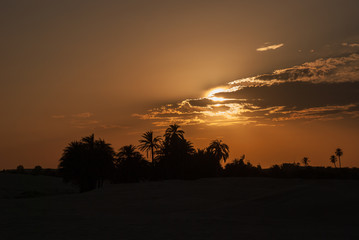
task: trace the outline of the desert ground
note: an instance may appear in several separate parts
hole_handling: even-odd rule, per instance
[[[224,178],[202,179],[191,181],[174,180],[158,182],[146,182],[130,184],[106,184],[104,188],[85,193],[77,193],[73,186],[62,183],[61,179],[51,177],[11,174],[0,174],[0,239],[14,239],[103,239],[227,239],[359,239],[359,181],[343,180],[317,180],[254,178]]]

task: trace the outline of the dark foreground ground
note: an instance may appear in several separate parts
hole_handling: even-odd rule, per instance
[[[204,179],[193,181],[171,181],[130,184],[106,185],[104,189],[81,194],[76,193],[68,194],[72,189],[68,186],[61,186],[61,179],[49,183],[51,178],[37,179],[39,187],[40,179],[48,187],[52,184],[58,189],[54,192],[52,189],[51,195],[43,194],[51,188],[45,188],[40,191],[30,190],[35,194],[27,196],[19,189],[9,195],[9,187],[3,180],[10,177],[0,177],[0,239],[87,239],[167,239],[321,239],[359,239],[359,181],[341,180],[316,180],[249,178]],[[37,176],[25,176],[28,182]]]

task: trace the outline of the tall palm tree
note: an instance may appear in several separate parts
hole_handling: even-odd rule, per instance
[[[222,158],[225,163],[229,155],[229,148],[227,144],[223,143],[222,144],[222,140],[213,140],[207,149],[208,152],[212,154],[217,159],[215,160],[220,161]]]
[[[89,135],[91,136],[83,137],[81,141],[90,149],[93,149],[95,146],[95,141],[94,134]]]
[[[302,161],[304,165],[304,166],[308,166],[309,160],[309,158],[308,157],[304,157],[302,160]]]
[[[333,154],[330,158],[330,162],[334,164],[335,168],[336,168],[337,157],[334,155]]]
[[[189,140],[184,139],[182,149],[184,153],[189,154],[194,154],[195,152],[195,150],[193,146],[192,142],[188,141]]]
[[[127,145],[120,148],[118,153],[117,156],[121,159],[130,159],[135,157],[139,152],[136,151],[136,147],[135,146],[131,144],[132,145]]]
[[[338,148],[337,148],[335,152],[335,154],[338,158],[339,162],[339,168],[341,168],[341,157],[343,154],[343,153],[342,149]]]
[[[146,161],[140,152],[135,149],[137,148],[133,145],[126,145],[119,149],[116,167],[116,181],[125,182],[136,182],[142,179],[147,178],[147,173],[148,161]]]
[[[63,154],[60,160],[59,168],[65,181],[73,181],[79,184],[81,191],[87,191],[98,187],[102,187],[104,178],[109,177],[113,167],[113,160],[114,152],[111,145],[100,139],[95,141],[94,134],[90,135],[90,136],[82,138],[81,141],[76,141],[72,142],[64,149]]]
[[[141,151],[146,151],[147,159],[149,151],[151,153],[151,157],[152,165],[154,165],[154,151],[160,148],[161,145],[160,144],[161,138],[158,136],[154,137],[152,131],[146,131],[142,136],[143,139],[139,140],[140,144],[138,147]]]
[[[179,130],[180,126],[176,124],[172,124],[174,125],[170,125],[169,128],[166,129],[164,136],[167,142],[168,141],[175,141],[180,139],[184,139],[184,132],[183,130]]]

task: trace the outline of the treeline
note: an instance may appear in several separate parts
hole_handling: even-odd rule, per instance
[[[341,168],[340,158],[343,154],[342,150],[338,148],[333,156],[329,159],[335,168],[328,167],[311,167],[309,157],[304,157],[302,161],[303,167],[298,163],[285,163],[281,165],[275,165],[268,169],[262,169],[260,165],[254,166],[245,159],[245,155],[223,166],[229,156],[229,147],[220,140],[213,140],[205,149],[195,149],[192,143],[185,138],[184,133],[177,124],[169,126],[163,136],[154,136],[152,131],[145,132],[139,141],[138,146],[130,145],[123,146],[116,152],[110,144],[101,139],[95,139],[93,134],[78,141],[70,142],[64,150],[57,170],[43,169],[38,166],[31,170],[25,170],[21,165],[11,172],[39,175],[61,176],[66,182],[71,182],[79,185],[81,192],[88,191],[103,186],[103,182],[107,179],[114,183],[122,183],[171,179],[194,179],[212,177],[267,177],[290,178],[327,178],[350,179],[359,179],[359,168]],[[336,161],[339,160],[339,168],[336,168]]]
[[[6,170],[4,169],[3,168],[2,173],[21,174],[36,175],[34,176],[41,175],[48,176],[61,177],[61,176],[58,169],[44,168],[43,168],[39,165],[38,165],[31,169],[25,169],[23,165],[18,165],[16,169],[10,169]]]
[[[145,180],[186,179],[193,179],[205,177],[216,177],[222,175],[223,169],[221,165],[221,161],[226,161],[229,156],[229,148],[226,144],[219,140],[214,140],[206,149],[195,149],[192,143],[185,138],[184,133],[177,124],[169,126],[162,138],[159,136],[154,136],[153,132],[149,131],[143,134],[138,146],[130,145],[123,146],[116,153],[110,144],[101,139],[96,140],[93,135],[84,138],[79,141],[72,142],[65,148],[59,164],[59,170],[65,181],[70,181],[79,184],[81,191],[85,191],[102,186],[105,179],[110,179],[113,183],[128,182],[135,182]],[[146,154],[150,161],[146,160],[140,151]]]
[[[101,139],[96,140],[93,135],[84,138],[80,141],[71,142],[65,149],[60,160],[59,169],[61,175],[65,181],[70,181],[78,184],[81,191],[87,191],[102,186],[104,180],[108,179],[115,183],[134,182],[149,180],[182,179],[194,179],[208,177],[285,177],[332,178],[346,178],[359,179],[359,169],[341,169],[310,167],[308,158],[304,158],[304,168],[295,163],[289,164],[275,165],[269,169],[263,170],[260,165],[256,166],[245,160],[244,154],[240,159],[236,159],[223,168],[221,162],[225,163],[229,156],[229,147],[220,140],[213,140],[208,147],[201,149],[195,149],[192,143],[185,138],[184,133],[177,124],[169,126],[162,137],[155,136],[151,130],[143,134],[138,146],[130,145],[123,146],[116,153],[110,144]],[[150,161],[146,160],[141,151],[142,151]]]

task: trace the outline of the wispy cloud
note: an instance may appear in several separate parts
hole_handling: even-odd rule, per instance
[[[52,115],[51,118],[56,119],[64,119],[64,123],[68,123],[71,127],[85,129],[87,128],[92,129],[127,129],[128,127],[114,123],[110,123],[98,120],[93,118],[94,114],[89,112],[81,112],[83,113],[72,114],[67,117],[64,115],[59,115],[61,114],[56,115]]]
[[[99,127],[105,129],[127,129],[130,127],[126,126],[125,126],[117,124],[100,124]]]
[[[97,120],[81,119],[75,119],[71,120],[71,125],[76,128],[93,128],[97,127],[97,126],[100,122]]]
[[[222,87],[214,93],[202,98],[184,100],[174,104],[166,105],[151,109],[146,114],[135,114],[134,116],[149,121],[158,126],[165,126],[174,122],[184,125],[196,125],[201,124],[214,125],[252,124],[259,126],[281,125],[283,122],[301,120],[305,121],[322,120],[337,120],[345,118],[357,118],[359,111],[359,53],[345,56],[318,60],[289,68],[276,70],[272,73],[236,80],[228,83],[227,87]]]
[[[296,81],[306,81],[318,83],[319,82],[333,82],[354,81],[358,81],[359,74],[358,69],[359,54],[354,53],[350,55],[341,57],[331,58],[321,58],[316,60],[312,62],[308,62],[301,65],[283,69],[275,70],[273,73],[260,75],[255,77],[256,80],[263,80],[271,83],[273,81],[277,83],[281,82]]]
[[[73,117],[80,118],[88,118],[94,115],[93,113],[88,112],[84,112],[82,113],[74,114]]]
[[[262,47],[256,49],[256,51],[263,51],[274,50],[284,46],[284,44],[282,43],[278,44],[270,45]]]
[[[353,47],[359,47],[359,43],[342,43],[342,46]]]

